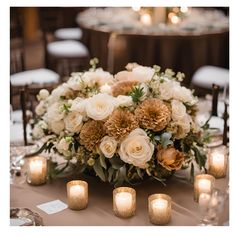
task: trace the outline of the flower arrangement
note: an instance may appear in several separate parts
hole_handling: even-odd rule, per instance
[[[51,177],[62,174],[78,173],[88,171],[96,174],[103,181],[107,181],[116,185],[121,185],[123,181],[134,183],[148,177],[164,182],[166,178],[182,168],[191,167],[191,176],[193,177],[194,160],[201,168],[205,168],[205,156],[202,148],[204,143],[201,134],[201,128],[195,123],[194,118],[196,110],[197,99],[190,90],[180,85],[185,74],[179,72],[175,74],[170,68],[162,72],[160,66],[146,67],[133,63],[129,63],[125,70],[113,75],[100,68],[96,68],[97,58],[90,61],[91,66],[90,71],[73,73],[67,82],[60,85],[50,93],[46,89],[41,90],[38,96],[39,103],[36,108],[37,119],[33,131],[33,138],[40,139],[46,136],[47,140],[41,150],[53,151],[63,156],[66,161],[63,167],[51,161],[49,170]]]

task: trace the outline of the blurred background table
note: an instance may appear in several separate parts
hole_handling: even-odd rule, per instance
[[[113,73],[123,70],[127,63],[132,62],[136,62],[142,65],[151,66],[155,64],[160,65],[164,68],[172,68],[176,71],[182,71],[186,74],[185,84],[189,85],[194,72],[203,65],[212,65],[227,68],[229,64],[228,43],[229,38],[228,21],[227,17],[222,13],[216,10],[196,9],[191,9],[184,13],[179,9],[158,8],[135,11],[130,8],[121,8],[115,9],[111,8],[101,9],[89,9],[79,14],[77,18],[78,23],[83,32],[83,42],[89,49],[91,57],[98,57],[102,67]],[[160,13],[168,16],[164,16],[160,20]],[[154,24],[154,20],[159,22]],[[146,20],[143,16],[147,16]]]

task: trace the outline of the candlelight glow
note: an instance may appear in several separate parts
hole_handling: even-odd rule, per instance
[[[149,14],[146,13],[142,15],[141,18],[141,22],[145,25],[151,25],[152,22],[151,17]]]
[[[187,13],[188,11],[188,7],[181,7],[180,10],[182,13]]]
[[[138,6],[134,6],[131,8],[135,11],[138,11],[142,8]]]

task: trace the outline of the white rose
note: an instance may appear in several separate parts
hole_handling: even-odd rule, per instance
[[[133,68],[132,72],[131,77],[132,80],[136,80],[140,82],[147,82],[151,81],[152,78],[155,72],[155,70],[153,68],[149,67],[142,66],[138,66],[134,68]]]
[[[72,73],[72,77],[69,77],[71,78],[67,81],[68,87],[72,89],[73,90],[78,91],[82,89],[83,87],[82,78],[80,77],[81,73]]]
[[[131,96],[120,95],[116,97],[116,106],[119,107],[119,106],[124,107],[128,107],[133,105],[133,101]]]
[[[44,136],[44,132],[42,128],[37,124],[38,125],[35,125],[32,131],[32,135],[34,139],[39,139],[43,137]]]
[[[73,95],[73,91],[70,88],[67,83],[63,83],[63,84],[54,89],[51,94],[48,98],[48,99],[50,102],[51,103],[57,102],[62,96],[67,97]]]
[[[80,130],[82,126],[82,123],[83,117],[79,112],[73,111],[74,112],[69,112],[65,118],[64,119],[66,131],[67,129],[69,132],[78,133]]]
[[[172,100],[171,103],[172,115],[172,119],[175,121],[181,120],[185,117],[183,116],[186,116],[186,109],[185,105],[181,102],[177,100]]]
[[[62,130],[63,131],[65,127],[64,121],[62,120],[58,121],[53,121],[49,123],[49,127],[52,131],[53,132],[57,134],[60,134]]]
[[[172,98],[173,96],[173,84],[172,82],[167,80],[168,81],[164,81],[161,83],[159,85],[160,98],[164,100],[168,100]]]
[[[139,128],[138,128],[134,130],[121,142],[120,148],[118,152],[120,156],[121,160],[125,162],[141,168],[145,168],[146,167],[146,163],[150,160],[153,154],[154,150],[154,146],[150,141],[150,140],[145,131]]]
[[[56,147],[59,153],[63,154],[65,156],[70,156],[71,152],[70,154],[69,148],[70,142],[68,141],[64,138],[62,138],[56,145]]]
[[[183,103],[187,103],[191,105],[194,105],[197,101],[197,100],[193,95],[191,91],[191,90],[188,89],[184,87],[178,86],[180,87],[173,87],[173,95],[174,99],[176,99],[182,101]]]
[[[72,111],[76,111],[80,113],[82,115],[86,115],[86,105],[87,99],[83,99],[78,97],[72,101],[71,104],[70,110]]]
[[[49,121],[59,121],[63,119],[64,117],[64,113],[61,109],[61,106],[62,104],[58,102],[55,103],[48,107],[47,113],[47,117]]]
[[[38,96],[40,98],[38,99],[45,100],[49,95],[49,91],[46,89],[41,89]]]
[[[106,118],[113,112],[115,104],[115,98],[107,94],[98,94],[88,99],[86,107],[87,116],[95,120],[103,120]]]
[[[36,106],[35,111],[38,116],[42,116],[46,111],[45,105],[44,101],[40,101],[38,105]]]
[[[97,84],[100,86],[101,86],[107,83],[108,84],[112,84],[114,82],[114,78],[113,77],[109,72],[105,71],[102,70],[104,69],[99,68],[94,71],[88,71],[84,73],[82,77],[83,77],[83,81],[87,87],[88,86],[91,87]]]
[[[100,146],[100,149],[104,155],[104,156],[108,158],[112,158],[114,154],[116,151],[117,145],[117,141],[112,137],[106,136],[102,138],[101,142],[99,148]]]

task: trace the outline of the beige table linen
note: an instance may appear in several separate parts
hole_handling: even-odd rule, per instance
[[[172,219],[168,226],[193,226],[198,224],[201,216],[197,203],[193,199],[193,187],[185,177],[187,173],[183,171],[178,176],[174,176],[169,179],[166,187],[156,181],[147,181],[134,187],[137,192],[137,208],[136,215],[129,219],[122,219],[115,216],[112,209],[112,195],[113,187],[107,183],[103,183],[98,179],[94,177],[80,176],[80,179],[86,180],[89,185],[89,202],[87,210],[75,211],[67,209],[55,214],[49,215],[45,213],[36,207],[37,205],[58,199],[66,203],[67,203],[66,194],[66,183],[69,179],[59,179],[41,186],[31,186],[26,183],[24,176],[16,178],[11,185],[11,195],[10,206],[13,207],[25,207],[39,213],[42,217],[45,226],[144,226],[153,225],[149,222],[148,213],[148,196],[155,193],[166,193],[172,197]],[[222,190],[226,190],[228,186],[228,178],[216,179],[216,187]],[[229,210],[228,203],[227,201],[221,219],[221,224],[229,221]]]

